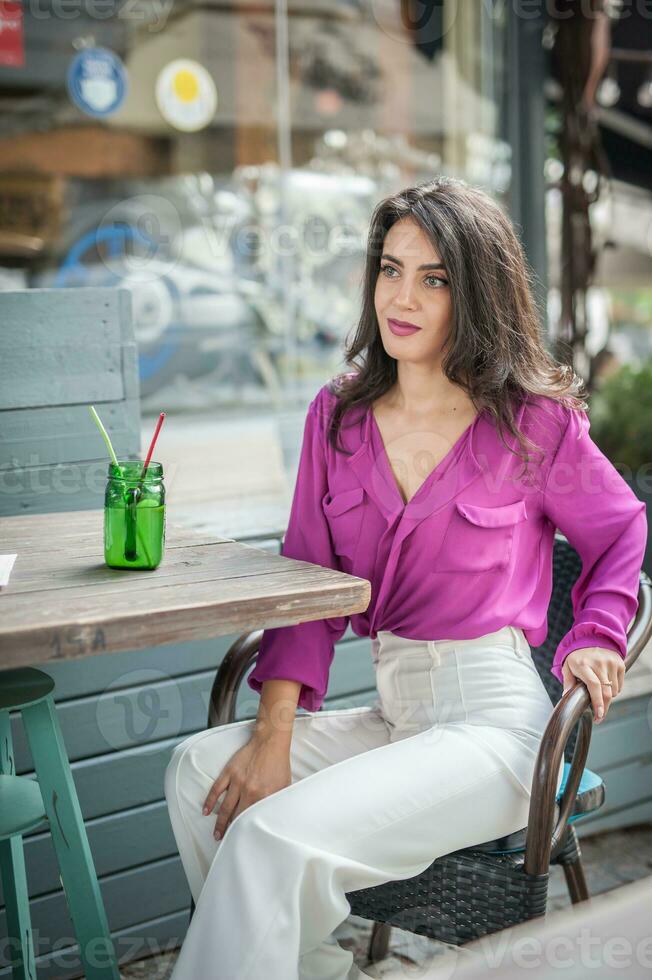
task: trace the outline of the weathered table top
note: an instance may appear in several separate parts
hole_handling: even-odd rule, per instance
[[[302,561],[298,561],[230,540],[205,535],[167,522],[165,556],[156,570],[113,569],[105,566],[103,552],[103,513],[101,509],[0,518],[0,552],[18,554],[7,586],[0,590],[0,669],[167,644],[362,612],[370,602],[371,586],[367,580]]]

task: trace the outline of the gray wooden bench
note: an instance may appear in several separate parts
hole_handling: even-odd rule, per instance
[[[22,513],[89,509],[102,506],[108,459],[103,442],[87,408],[94,403],[120,456],[140,454],[140,419],[137,350],[131,319],[130,295],[127,290],[82,288],[78,289],[41,289],[1,293],[2,325],[0,341],[0,517]]]

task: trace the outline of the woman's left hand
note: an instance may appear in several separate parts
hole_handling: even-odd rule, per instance
[[[598,647],[589,647],[575,649],[566,657],[562,664],[563,694],[575,687],[579,680],[587,686],[594,712],[595,723],[603,722],[612,700],[621,690],[625,673],[624,661],[616,651]]]

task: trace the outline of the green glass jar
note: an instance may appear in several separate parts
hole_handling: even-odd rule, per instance
[[[120,470],[113,462],[109,463],[104,512],[104,551],[106,565],[116,568],[155,569],[163,559],[165,540],[165,490],[163,480],[163,465],[158,462],[150,461],[144,480],[139,481],[145,461],[133,460],[118,460]]]

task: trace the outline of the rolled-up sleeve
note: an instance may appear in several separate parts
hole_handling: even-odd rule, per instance
[[[590,421],[586,411],[569,408],[567,423],[548,473],[544,494],[544,512],[553,525],[562,532],[581,557],[582,569],[571,590],[574,624],[558,644],[550,671],[563,683],[562,664],[569,653],[581,647],[598,647],[614,650],[624,659],[627,652],[627,630],[637,612],[639,580],[647,539],[647,522],[644,502],[639,499],[614,466],[600,450],[589,435]]]
[[[330,667],[334,653],[334,646],[346,630],[350,618],[345,616],[265,629],[261,641],[256,663],[247,680],[249,686],[259,694],[266,679],[290,679],[302,682],[298,706],[310,711],[318,711],[326,695]],[[327,458],[323,432],[320,427],[320,418],[314,399],[307,411],[294,493],[288,523],[281,550],[283,556],[341,570],[338,557],[333,548],[329,527],[322,508],[322,500],[327,491]]]

